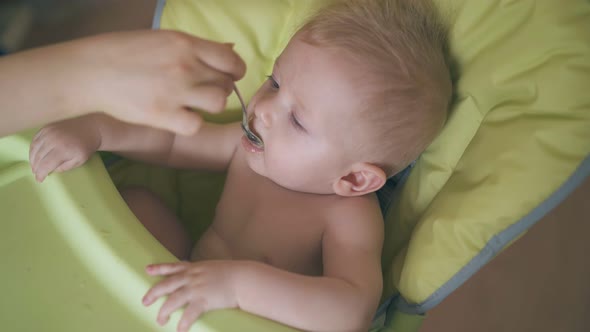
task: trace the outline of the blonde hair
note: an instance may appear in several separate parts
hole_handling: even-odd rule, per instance
[[[446,120],[447,112],[451,97],[451,82],[449,66],[447,62],[447,30],[434,4],[427,0],[344,0],[335,2],[321,10],[304,24],[298,33],[305,42],[321,47],[333,48],[353,61],[366,72],[367,84],[373,92],[366,96],[366,107],[361,116],[371,121],[359,121],[370,126],[362,129],[370,131],[370,142],[354,148],[362,150],[370,161],[383,168],[388,175],[392,175],[403,169],[420,155],[438,134]]]

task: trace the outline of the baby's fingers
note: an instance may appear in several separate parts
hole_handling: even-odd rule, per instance
[[[191,302],[185,309],[183,313],[182,317],[178,325],[177,332],[184,332],[188,331],[190,327],[199,317],[203,313],[204,309],[202,302]]]
[[[153,303],[159,298],[174,292],[185,284],[185,278],[182,276],[172,276],[174,277],[169,277],[161,281],[151,288],[144,296],[142,300],[142,303],[147,306]]]
[[[51,158],[45,158],[53,151],[53,147],[49,146],[46,144],[41,144],[41,146],[33,157],[33,161],[31,163],[32,170],[34,174],[37,181],[42,182],[48,174],[50,172],[48,163],[51,161]]]
[[[146,267],[146,271],[149,275],[154,276],[161,276],[173,274],[186,270],[187,266],[187,263],[173,263],[151,264]]]
[[[42,129],[35,135],[31,142],[29,152],[29,161],[32,167],[38,161],[39,151],[45,144],[44,143],[43,137],[46,131]]]
[[[163,325],[168,322],[170,316],[173,312],[182,307],[189,301],[189,293],[181,290],[175,292],[171,295],[168,298],[162,306],[158,314],[157,322],[161,325]]]
[[[60,165],[68,161],[64,156],[56,156],[52,154],[50,150],[38,163],[33,169],[37,182],[42,182],[46,177]]]
[[[81,162],[78,160],[74,159],[70,159],[70,160],[65,161],[58,166],[52,171],[58,173],[59,173],[67,171],[72,169],[76,167],[81,165]]]

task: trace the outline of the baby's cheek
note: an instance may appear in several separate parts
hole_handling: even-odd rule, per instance
[[[266,167],[267,165],[267,170],[275,182],[279,183],[284,186],[292,187],[297,184],[298,181],[304,173],[301,163],[297,158],[285,157],[281,158],[275,158],[271,160],[267,160]]]
[[[288,180],[299,171],[298,169],[297,160],[290,158],[276,158],[272,160],[268,163],[267,161],[267,168],[273,176],[273,177],[283,179],[284,182]]]

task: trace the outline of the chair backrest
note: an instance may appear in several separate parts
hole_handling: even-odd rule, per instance
[[[437,0],[437,4],[451,25],[451,50],[456,63],[456,101],[444,131],[419,159],[406,182],[400,188],[386,215],[386,241],[382,261],[385,279],[384,299],[400,292],[399,308],[409,313],[422,313],[438,303],[566,196],[590,171],[590,92],[590,2],[582,0],[570,0],[567,4],[550,0],[494,0],[487,1]],[[329,1],[303,0],[265,0],[247,1],[219,0],[175,0],[166,3],[155,20],[155,27],[181,30],[214,40],[235,43],[235,48],[248,62],[248,74],[237,84],[247,99],[255,92],[271,69],[273,63],[297,27],[308,14]],[[228,112],[214,120],[223,121],[239,118],[237,99],[230,99]]]
[[[384,256],[386,295],[401,293],[397,308],[407,313],[423,313],[435,306],[569,194],[590,172],[590,2],[582,0],[573,0],[566,3],[546,0],[502,1],[488,1],[438,0],[438,4],[449,17],[451,48],[457,63],[456,102],[444,131],[420,158],[387,215]]]

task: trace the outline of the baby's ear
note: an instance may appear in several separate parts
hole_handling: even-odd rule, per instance
[[[387,179],[385,173],[381,168],[371,164],[362,162],[354,164],[349,174],[346,175],[337,180],[333,185],[333,189],[336,194],[347,197],[352,196],[359,196],[374,192],[381,188],[385,183]]]

